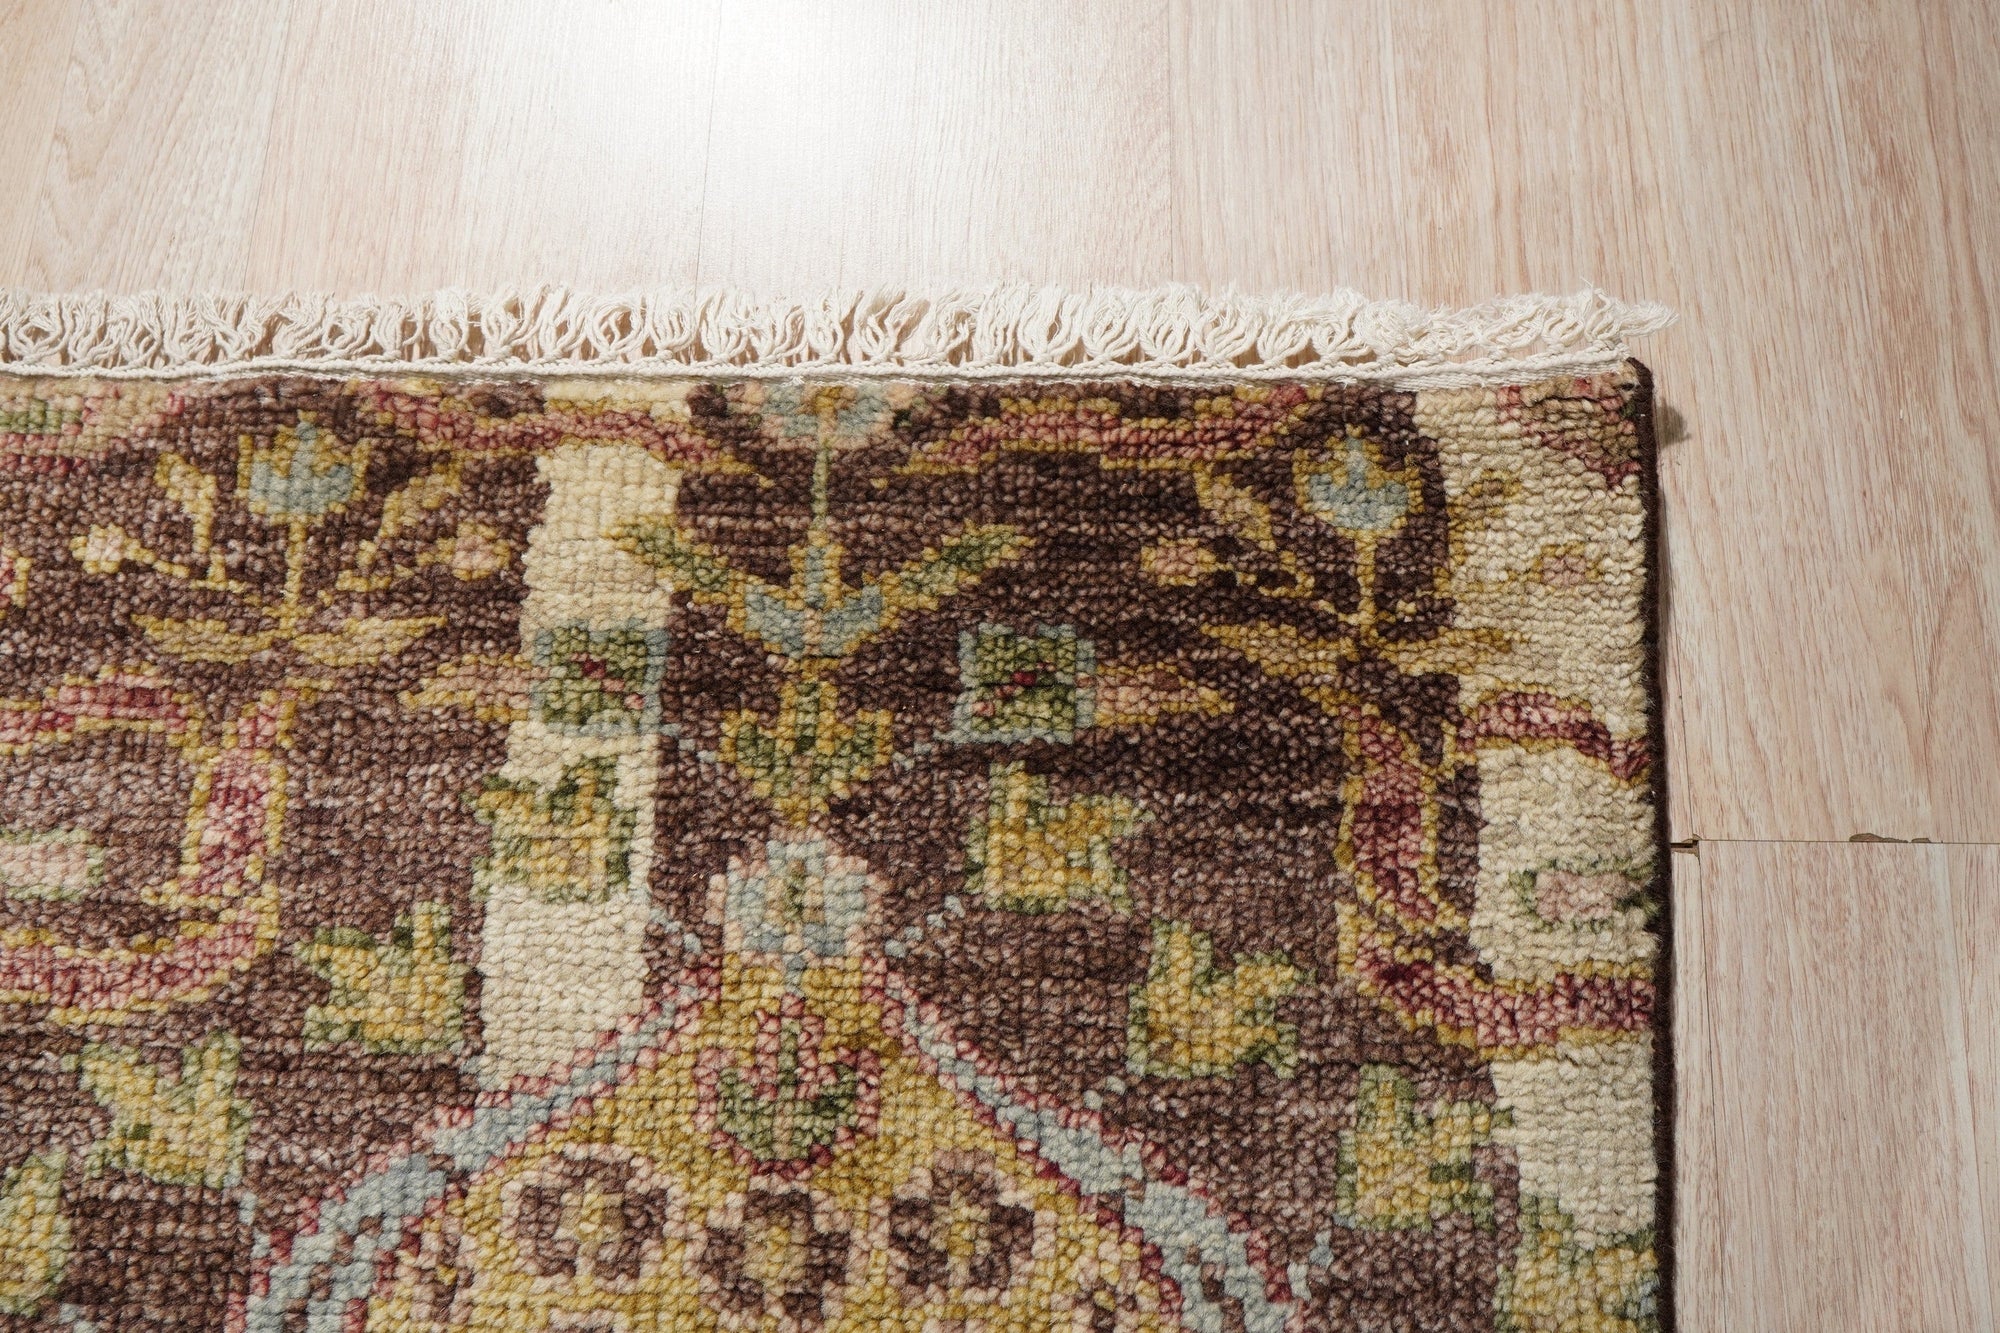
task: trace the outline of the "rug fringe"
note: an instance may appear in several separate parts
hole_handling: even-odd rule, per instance
[[[257,371],[595,374],[694,373],[981,378],[1027,374],[1195,379],[1302,377],[1425,384],[1484,383],[1607,368],[1626,357],[1629,340],[1666,328],[1674,316],[1659,304],[1620,302],[1593,288],[1564,296],[1525,295],[1454,310],[1370,299],[1346,290],[1316,296],[1207,293],[1191,286],[1061,288],[1014,284],[930,292],[882,290],[773,301],[730,292],[587,294],[556,287],[483,294],[451,289],[412,297],[140,293],[41,294],[0,288],[0,371],[47,376],[184,377]]]

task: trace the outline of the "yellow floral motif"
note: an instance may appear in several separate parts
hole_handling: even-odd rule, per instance
[[[1127,1063],[1134,1073],[1180,1078],[1227,1077],[1245,1063],[1261,1060],[1282,1075],[1290,1075],[1297,1062],[1297,1029],[1276,1019],[1277,1002],[1310,981],[1310,973],[1294,966],[1282,955],[1241,956],[1227,973],[1214,966],[1212,937],[1178,921],[1158,920],[1154,924],[1148,978],[1131,993]]]
[[[535,669],[531,662],[517,654],[469,654],[444,663],[422,680],[418,689],[401,693],[399,700],[411,709],[464,709],[483,722],[510,723],[525,721],[530,715]]]
[[[166,1183],[223,1188],[240,1180],[253,1107],[234,1095],[243,1043],[230,1032],[219,1032],[183,1049],[179,1076],[164,1075],[136,1049],[100,1044],[87,1045],[78,1056],[84,1088],[114,1115],[110,1130],[90,1152],[88,1167],[93,1174],[107,1168],[135,1172]]]
[[[309,1049],[354,1041],[373,1053],[425,1053],[453,1049],[461,1040],[465,965],[452,960],[450,908],[442,902],[419,902],[397,919],[388,941],[348,928],[320,929],[311,942],[296,946],[297,957],[333,985],[328,1001],[308,1008],[303,1035]]]
[[[977,581],[989,568],[1016,558],[1030,543],[1014,528],[1001,525],[967,525],[894,571],[864,577],[858,586],[847,585],[842,572],[843,546],[832,537],[826,513],[817,511],[805,541],[790,550],[794,574],[788,586],[775,585],[730,567],[721,556],[670,521],[640,522],[621,533],[622,543],[640,559],[669,574],[699,603],[726,605],[730,629],[808,672],[839,662],[879,636],[892,632],[908,612],[930,610]]]
[[[110,575],[129,565],[145,568],[195,589],[224,594],[242,608],[242,616],[181,618],[134,615],[133,621],[159,649],[185,660],[234,664],[285,646],[319,664],[337,668],[371,665],[400,653],[444,622],[438,616],[386,617],[340,613],[339,594],[384,591],[430,566],[443,565],[460,579],[485,579],[511,561],[513,551],[488,525],[462,523],[453,536],[433,543],[406,566],[384,565],[385,546],[462,490],[462,465],[458,459],[419,475],[386,497],[376,534],[356,547],[352,561],[338,571],[331,587],[307,593],[314,531],[328,518],[364,498],[371,445],[346,443],[318,422],[314,413],[304,413],[265,442],[245,433],[241,438],[233,498],[250,514],[284,531],[284,585],[276,599],[260,593],[229,574],[229,546],[214,539],[222,483],[178,453],[163,453],[154,471],[154,486],[183,511],[193,531],[187,560],[165,557],[119,525],[94,525],[70,541],[71,552],[88,573]]]
[[[1466,1213],[1487,1228],[1493,1224],[1492,1186],[1475,1178],[1472,1149],[1491,1142],[1496,1115],[1490,1106],[1468,1101],[1440,1102],[1425,1112],[1417,1109],[1415,1085],[1393,1066],[1364,1065],[1356,1098],[1357,1124],[1340,1135],[1337,1163],[1337,1219],[1344,1225],[1372,1230],[1429,1229],[1434,1220],[1451,1213]]]
[[[568,1124],[522,1148],[425,1219],[368,1305],[365,1327],[375,1333],[452,1329],[603,1327],[710,1333],[741,1329],[868,1333],[884,1330],[1003,1328],[1012,1333],[1066,1333],[1093,1328],[1092,1313],[1116,1314],[1119,1333],[1173,1329],[1160,1284],[1145,1274],[1139,1240],[1100,1221],[1046,1169],[965,1105],[889,1036],[864,960],[844,957],[818,962],[789,984],[783,968],[727,955],[720,966],[719,989],[681,1039]],[[880,1120],[801,1174],[778,1172],[753,1158],[717,1151],[696,1094],[703,1054],[721,1048],[748,1066],[766,1029],[757,1016],[777,1011],[788,995],[800,996],[822,1030],[821,1050],[870,1051],[878,1064]]]
[[[559,781],[546,788],[533,782],[490,776],[472,802],[475,815],[493,828],[491,854],[479,862],[477,883],[484,886],[496,879],[522,884],[551,902],[601,902],[628,884],[631,848],[636,820],[634,812],[614,802],[617,779],[615,760],[602,757],[581,760],[565,768]]]
[[[0,1179],[0,1315],[33,1315],[58,1285],[72,1251],[71,1226],[61,1209],[61,1185],[68,1154],[58,1150],[29,1156]]]
[[[779,713],[773,724],[744,709],[724,716],[720,758],[745,777],[759,797],[771,801],[786,822],[801,828],[827,811],[829,800],[846,795],[853,785],[871,777],[892,756],[892,715],[886,710],[863,711],[845,719],[839,716],[837,689],[830,680],[786,680],[781,687]]]
[[[1251,491],[1204,461],[1189,464],[1198,502],[1213,520],[1237,539],[1261,552],[1259,560],[1236,569],[1239,578],[1256,587],[1261,595],[1295,600],[1313,595],[1315,580],[1294,555],[1277,541],[1273,510]]]
[[[1028,913],[1058,912],[1081,900],[1100,899],[1123,911],[1131,909],[1127,872],[1113,860],[1113,842],[1128,835],[1148,816],[1138,803],[1121,795],[1052,798],[1048,777],[1028,773],[1020,762],[992,766],[986,812],[973,821],[967,845],[967,889],[979,893],[988,905]]]
[[[1593,1249],[1575,1242],[1572,1219],[1551,1200],[1524,1194],[1520,1222],[1522,1238],[1514,1266],[1502,1273],[1496,1296],[1497,1333],[1658,1333],[1658,1259],[1648,1233]]]
[[[1139,563],[1141,572],[1164,586],[1194,587],[1225,567],[1209,548],[1197,538],[1177,538],[1143,547]]]
[[[1104,728],[1154,725],[1167,715],[1192,714],[1209,717],[1223,716],[1233,712],[1236,705],[1220,691],[1198,683],[1178,664],[1168,662],[1136,666],[1109,666],[1099,669],[1094,700],[1095,714],[1093,725]]]
[[[417,566],[443,565],[462,582],[474,582],[497,573],[512,560],[513,546],[501,538],[498,530],[487,524],[466,521],[459,524],[451,537],[441,539],[416,557]]]

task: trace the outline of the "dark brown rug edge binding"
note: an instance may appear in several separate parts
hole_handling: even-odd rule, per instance
[[[1679,1263],[1675,1234],[1677,1213],[1676,1162],[1675,976],[1673,850],[1669,815],[1663,657],[1667,613],[1666,556],[1660,477],[1660,447],[1656,380],[1650,368],[1635,358],[1630,363],[1640,378],[1634,404],[1639,450],[1645,575],[1642,669],[1648,709],[1649,784],[1654,816],[1654,855],[1653,896],[1658,906],[1656,917],[1655,1000],[1652,1053],[1654,1142],[1656,1163],[1654,1241],[1658,1272],[1657,1317],[1662,1333],[1677,1330],[1676,1280]]]

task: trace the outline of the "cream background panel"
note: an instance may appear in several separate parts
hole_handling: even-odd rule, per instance
[[[1481,750],[1479,760],[1483,824],[1471,939],[1497,977],[1541,981],[1590,963],[1625,965],[1649,963],[1658,951],[1642,908],[1626,907],[1599,921],[1546,922],[1529,910],[1514,877],[1550,867],[1578,871],[1649,866],[1653,853],[1653,822],[1644,787],[1616,781],[1603,765],[1566,748],[1530,749],[1507,747]]]
[[[660,737],[656,732],[600,736],[552,728],[532,716],[510,726],[504,777],[524,779],[546,790],[580,759],[613,758],[617,778],[611,801],[634,814],[626,887],[602,902],[551,903],[522,884],[494,883],[487,896],[481,946],[481,1080],[490,1085],[546,1071],[643,1008],[645,975],[644,938],[651,911],[649,886]],[[634,625],[665,629],[673,606],[670,589],[606,535],[638,517],[672,513],[679,474],[636,446],[573,444],[561,446],[537,462],[550,493],[541,523],[531,533],[524,564],[528,593],[522,609],[523,654],[532,655],[536,633],[565,623],[600,629]]]
[[[1638,660],[1643,631],[1644,549],[1637,539],[1643,527],[1643,510],[1636,479],[1613,485],[1583,463],[1531,440],[1519,422],[1503,419],[1488,390],[1426,392],[1417,396],[1417,427],[1440,440],[1440,460],[1448,499],[1459,503],[1481,483],[1505,486],[1480,521],[1465,522],[1455,530],[1452,585],[1458,629],[1499,629],[1513,642],[1511,652],[1482,658],[1461,676],[1461,701],[1469,706],[1495,688],[1536,688],[1586,703],[1616,737],[1646,735],[1648,703],[1643,678],[1637,671],[1606,672],[1605,660]],[[1539,561],[1576,548],[1586,579],[1570,587],[1546,581],[1536,573]],[[1575,650],[1585,640],[1592,645],[1587,655]]]
[[[1497,1107],[1512,1111],[1512,1125],[1495,1127],[1494,1140],[1516,1150],[1522,1193],[1552,1197],[1575,1219],[1577,1242],[1590,1247],[1653,1225],[1655,1176],[1651,1088],[1651,1040],[1644,1038],[1562,1045],[1546,1058],[1492,1063]]]
[[[531,651],[534,631],[563,624],[589,623],[595,627],[610,627],[634,620],[664,628],[672,604],[671,591],[652,568],[632,558],[609,534],[636,517],[672,513],[678,489],[678,473],[635,445],[573,443],[558,448],[538,462],[538,472],[550,489],[549,505],[524,557],[524,575],[529,591],[522,610],[524,651]]]

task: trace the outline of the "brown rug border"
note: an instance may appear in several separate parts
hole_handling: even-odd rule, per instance
[[[1655,1007],[1653,1022],[1653,1111],[1656,1166],[1654,1240],[1659,1287],[1656,1299],[1660,1333],[1677,1333],[1676,1281],[1678,1261],[1674,1230],[1677,1217],[1676,1140],[1675,993],[1673,849],[1669,817],[1663,657],[1667,613],[1666,554],[1659,470],[1660,455],[1656,379],[1650,367],[1635,358],[1630,361],[1641,379],[1635,421],[1638,434],[1645,573],[1642,675],[1648,703],[1649,784],[1654,812],[1655,869],[1652,886],[1659,910],[1656,916]]]

